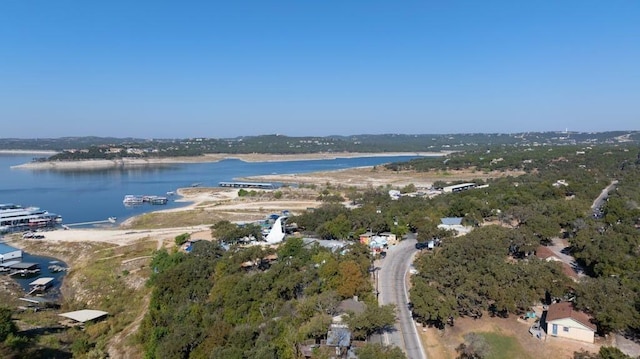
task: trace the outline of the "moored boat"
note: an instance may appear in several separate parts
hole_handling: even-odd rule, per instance
[[[124,199],[123,200],[123,204],[128,205],[138,205],[144,203],[143,198],[142,196],[130,195],[125,195]]]
[[[11,204],[0,204],[0,228],[2,232],[10,232],[38,228],[53,227],[62,222],[62,217],[58,215],[36,207],[23,207],[19,205]]]

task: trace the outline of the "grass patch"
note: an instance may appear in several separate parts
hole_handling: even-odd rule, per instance
[[[490,351],[486,359],[509,359],[516,358],[529,359],[530,357],[524,350],[517,340],[517,339],[511,336],[507,336],[491,332],[481,332],[477,334],[484,338],[489,345]]]
[[[152,229],[176,227],[206,225],[213,224],[216,220],[216,216],[208,212],[201,209],[197,209],[195,210],[190,210],[171,212],[165,212],[147,213],[137,217],[134,219],[129,228],[136,229]]]

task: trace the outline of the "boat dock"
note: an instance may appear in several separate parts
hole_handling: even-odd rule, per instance
[[[272,183],[252,182],[220,182],[219,185],[220,187],[241,188],[245,188],[266,189],[274,189],[278,186]]]
[[[28,275],[35,274],[40,272],[39,264],[35,263],[23,262],[19,262],[8,267],[10,270],[9,276],[19,275],[23,276]]]
[[[126,206],[136,205],[140,205],[146,203],[154,205],[164,205],[168,203],[168,198],[163,196],[147,195],[126,195],[123,200],[123,204]]]
[[[29,293],[27,295],[31,295],[37,292],[43,292],[47,290],[52,284],[54,280],[54,278],[50,277],[43,277],[37,279],[29,284],[29,285],[31,289]]]
[[[114,220],[110,218],[110,219],[94,221],[84,222],[69,224],[65,224],[66,227],[78,226],[89,225],[98,224],[113,223],[116,221]]]

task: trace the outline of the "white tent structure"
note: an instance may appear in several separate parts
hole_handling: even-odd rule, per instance
[[[58,315],[75,321],[80,323],[84,323],[90,321],[97,320],[109,314],[103,311],[97,310],[83,309],[85,310],[80,310],[72,312],[62,313]]]
[[[268,244],[275,244],[279,243],[283,241],[285,237],[284,222],[287,218],[286,216],[281,216],[277,218],[277,219],[265,239]]]

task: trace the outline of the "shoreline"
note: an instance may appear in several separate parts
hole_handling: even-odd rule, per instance
[[[4,149],[6,150],[0,150],[0,154],[18,154],[16,155],[32,154],[53,155],[58,153],[57,151],[47,150],[8,150]]]
[[[32,162],[19,165],[11,166],[12,169],[41,170],[96,170],[114,168],[125,168],[129,167],[197,163],[211,163],[226,160],[238,160],[246,162],[276,162],[297,161],[328,160],[342,158],[375,157],[395,157],[406,156],[429,157],[443,157],[452,152],[390,152],[368,153],[346,152],[333,152],[328,153],[288,154],[262,154],[258,153],[248,154],[206,154],[201,156],[156,158],[126,158],[110,160],[104,159],[99,159],[72,161],[40,162]],[[25,152],[24,154],[36,152]]]

